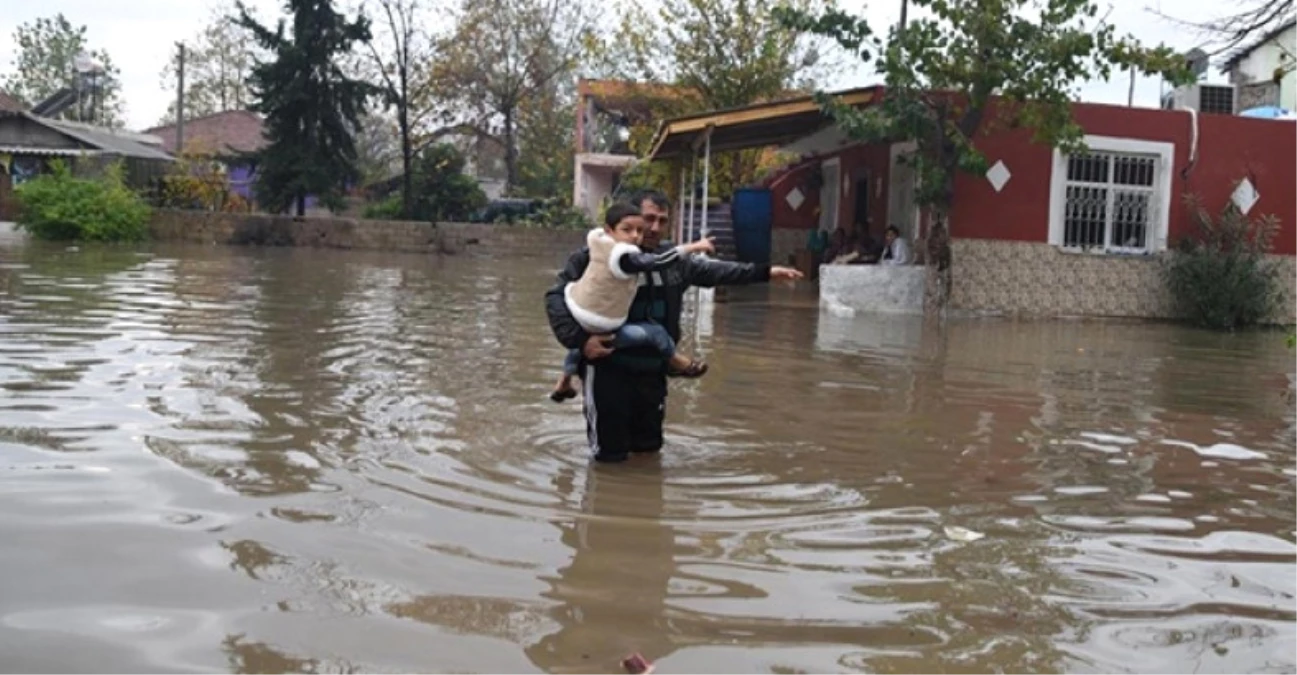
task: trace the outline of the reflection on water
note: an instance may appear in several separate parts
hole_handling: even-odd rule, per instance
[[[1133,323],[958,321],[940,334],[911,319],[820,316],[806,290],[744,289],[694,318],[686,348],[705,353],[713,369],[702,381],[673,383],[667,452],[620,467],[588,467],[579,407],[544,399],[563,356],[543,324],[539,299],[557,261],[393,257],[344,252],[189,248],[67,250],[0,241],[0,567],[0,650],[6,671],[163,670],[178,672],[611,671],[628,651],[641,651],[665,672],[924,671],[1293,671],[1297,666],[1294,414],[1280,396],[1293,377],[1293,357],[1272,334],[1222,335]],[[985,534],[973,542],[951,527]]]

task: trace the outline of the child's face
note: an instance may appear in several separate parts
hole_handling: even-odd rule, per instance
[[[639,216],[629,216],[619,221],[615,226],[605,228],[611,237],[617,242],[630,244],[639,246],[645,226],[643,219]]]

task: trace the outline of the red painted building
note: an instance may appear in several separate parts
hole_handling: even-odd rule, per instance
[[[1050,243],[1063,247],[1138,253],[1159,251],[1194,227],[1183,196],[1196,193],[1210,211],[1219,213],[1244,178],[1256,192],[1249,216],[1275,215],[1281,224],[1273,252],[1290,256],[1297,252],[1297,161],[1297,124],[1287,121],[1219,115],[1195,115],[1191,111],[1136,108],[1074,103],[1073,116],[1086,132],[1090,156],[1069,158],[1049,146],[1032,142],[1028,130],[997,131],[976,140],[993,171],[985,175],[959,174],[951,217],[951,233],[954,238]],[[927,229],[923,217],[915,214],[904,165],[895,159],[906,150],[904,145],[852,145],[830,126],[785,147],[802,154],[802,161],[765,182],[773,191],[775,238],[800,249],[808,229],[862,226],[878,238],[889,224],[895,224],[911,239],[921,238]],[[829,194],[828,183],[841,185],[836,195]]]

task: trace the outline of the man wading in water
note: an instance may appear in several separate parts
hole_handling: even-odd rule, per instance
[[[564,299],[564,287],[580,278],[589,262],[589,251],[584,248],[572,254],[553,287],[545,295],[547,316],[555,337],[565,348],[582,350],[583,405],[590,447],[596,462],[621,462],[632,453],[658,452],[662,447],[668,367],[662,355],[651,347],[611,349],[612,335],[589,335],[571,315]],[[690,286],[709,287],[801,279],[803,274],[791,268],[758,264],[728,262],[689,255],[664,268],[640,276],[640,283],[628,315],[628,322],[651,321],[662,325],[677,344],[680,339],[680,319],[684,295]],[[644,222],[641,249],[647,252],[665,252],[661,239],[669,222],[670,200],[659,191],[642,191],[632,196],[631,204],[639,206]]]

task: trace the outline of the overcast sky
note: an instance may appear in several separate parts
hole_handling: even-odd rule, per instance
[[[162,67],[174,51],[176,41],[190,38],[202,28],[217,2],[211,0],[31,0],[23,2],[12,0],[0,14],[0,44],[13,44],[12,37],[17,25],[62,12],[74,25],[86,24],[91,48],[105,48],[121,71],[127,126],[136,129],[151,127],[162,115],[175,92],[164,90],[159,78]],[[1160,5],[1162,0],[1125,0],[1113,9],[1110,18],[1121,33],[1132,33],[1149,45],[1164,42],[1180,50],[1195,46],[1199,37],[1150,13]],[[1166,0],[1165,8],[1179,17],[1196,21],[1211,18],[1232,4],[1205,0]],[[1092,82],[1083,88],[1083,100],[1125,104],[1129,83],[1128,76],[1120,75],[1111,82]],[[898,19],[900,0],[867,3],[857,0],[840,0],[841,7],[866,13],[875,26],[885,26]],[[1136,105],[1157,105],[1160,83],[1155,79],[1142,79],[1136,83]],[[860,86],[877,82],[873,72],[858,68],[840,75],[832,87]],[[283,0],[245,0],[263,17],[279,16]],[[0,52],[0,73],[12,72],[14,54]],[[1209,77],[1219,82],[1222,78],[1213,70]]]

